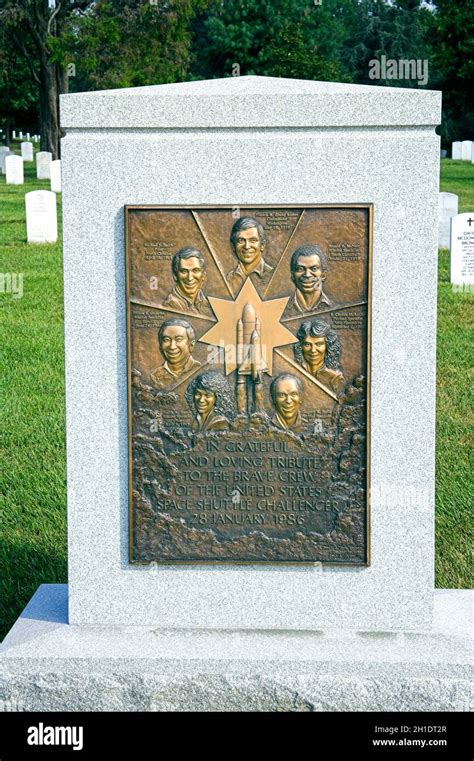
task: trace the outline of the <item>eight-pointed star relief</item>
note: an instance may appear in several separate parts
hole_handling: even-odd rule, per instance
[[[252,305],[260,324],[260,334],[262,358],[268,367],[268,373],[272,376],[273,349],[295,343],[295,336],[279,321],[290,297],[278,298],[262,301],[250,278],[248,278],[234,301],[208,296],[209,301],[218,321],[198,341],[220,347],[225,348],[225,371],[227,376],[237,369],[236,347],[237,341],[237,326],[246,304]]]

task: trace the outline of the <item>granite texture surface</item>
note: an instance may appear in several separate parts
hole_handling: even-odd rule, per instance
[[[472,592],[451,590],[436,592],[433,630],[425,633],[344,632],[339,629],[315,632],[301,631],[176,631],[144,627],[75,626],[67,624],[67,587],[62,585],[42,585],[0,647],[0,709],[30,711],[108,711],[285,711],[469,711],[471,707],[472,669]]]
[[[190,628],[295,629],[345,628],[399,630],[425,629],[431,620],[433,587],[433,524],[435,377],[439,137],[435,134],[436,108],[429,117],[413,95],[395,88],[374,88],[383,100],[405,98],[413,125],[421,112],[426,126],[406,129],[374,127],[373,113],[362,103],[367,129],[308,129],[160,131],[152,125],[153,104],[161,108],[156,88],[147,88],[147,130],[106,130],[99,107],[94,130],[81,130],[81,108],[65,106],[74,95],[63,98],[63,126],[74,127],[62,142],[67,429],[70,619],[73,624],[121,625],[127,624]],[[128,483],[124,204],[229,204],[317,204],[374,203],[371,425],[371,564],[369,568],[269,566],[130,566],[128,562]],[[106,109],[121,101],[124,126],[135,108],[118,93],[102,94]],[[262,124],[277,120],[281,104],[274,96],[258,109]],[[274,84],[254,78],[237,84],[240,93],[262,94]],[[189,124],[194,124],[186,85],[169,87],[184,109],[189,103]],[[316,88],[328,110],[328,124],[336,121],[327,84]],[[349,88],[354,98],[364,98],[365,88]],[[216,105],[220,103],[219,84],[214,84]],[[346,93],[346,85],[334,88],[334,93]]]
[[[341,83],[318,82],[268,77],[244,76],[212,80],[85,93],[78,93],[61,96],[61,124],[66,129],[136,128],[141,129],[157,128],[176,129],[205,128],[211,129],[289,127],[293,128],[359,126],[422,126],[440,123],[441,93],[436,91],[354,85]]]

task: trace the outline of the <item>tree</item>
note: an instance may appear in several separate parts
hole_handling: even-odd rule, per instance
[[[474,104],[472,95],[474,91],[474,6],[472,0],[458,0],[454,3],[446,0],[435,0],[435,6],[430,33],[436,41],[432,56],[433,86],[443,90],[443,120],[441,135],[444,142],[456,140],[470,139],[474,134]]]
[[[59,124],[59,95],[67,90],[67,74],[64,62],[58,54],[58,41],[73,17],[91,5],[91,0],[11,0],[0,0],[0,19],[6,34],[17,52],[22,55],[29,68],[31,76],[39,90],[39,116],[41,139],[41,149],[51,151],[54,159],[59,156],[60,129]]]
[[[208,0],[160,0],[156,2],[129,0],[98,0],[78,19],[74,28],[64,42],[64,47],[70,60],[76,61],[76,77],[71,80],[71,89],[88,90],[107,88],[130,87],[179,81],[185,78],[188,72],[191,40],[190,23],[196,13],[208,6]]]
[[[422,0],[395,0],[391,2],[384,0],[360,0],[354,4],[354,11],[347,26],[347,35],[342,53],[342,60],[352,80],[357,83],[364,84],[409,87],[419,87],[418,80],[393,79],[376,81],[369,77],[370,61],[380,60],[383,55],[387,59],[402,60],[429,60],[431,53],[431,45],[427,31],[429,27],[431,15],[430,11],[423,6]]]
[[[284,26],[279,32],[279,36],[270,43],[266,55],[265,71],[269,76],[328,81],[340,80],[344,78],[341,67],[338,61],[332,61],[326,56],[320,53],[320,49],[315,41],[309,46],[306,40],[302,23],[286,20]]]
[[[344,36],[344,21],[339,9],[351,6],[355,0],[324,0],[320,6],[314,4],[314,0],[239,0],[214,0],[205,15],[198,18],[194,26],[195,36],[192,75],[197,78],[208,78],[232,75],[237,63],[242,75],[259,75],[330,79],[345,79],[344,71],[339,63],[341,46]]]
[[[24,58],[12,47],[6,44],[4,29],[0,26],[0,124],[6,135],[6,145],[10,144],[12,129],[17,126],[32,132],[37,130],[38,124],[37,91]]]
[[[196,10],[205,8],[206,0],[84,0],[0,0],[0,21],[6,38],[27,63],[32,78],[38,89],[41,141],[41,149],[51,151],[55,159],[60,151],[59,95],[68,91],[70,80],[75,89],[91,89],[132,86],[169,82],[185,78],[188,66],[190,39],[189,24]],[[76,78],[70,79],[71,72]]]

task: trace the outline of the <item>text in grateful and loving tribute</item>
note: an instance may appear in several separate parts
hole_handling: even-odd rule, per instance
[[[126,207],[130,494],[130,562],[319,562],[368,564],[368,441],[370,282],[372,208],[367,205],[291,207]]]

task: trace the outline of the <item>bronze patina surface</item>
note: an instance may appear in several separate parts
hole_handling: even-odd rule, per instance
[[[370,345],[370,279],[372,208],[367,205],[343,206],[267,207],[126,207],[130,479],[130,562],[260,562],[369,564],[368,390]]]

